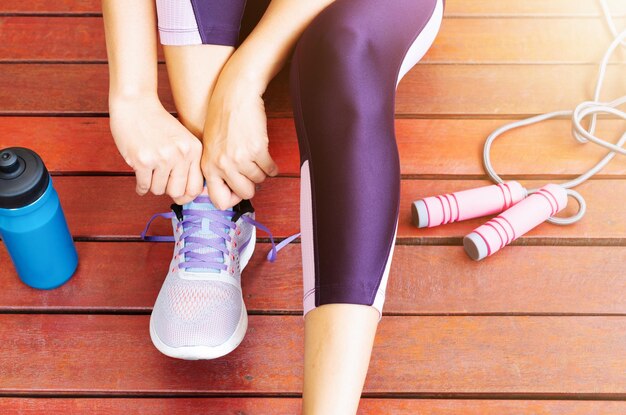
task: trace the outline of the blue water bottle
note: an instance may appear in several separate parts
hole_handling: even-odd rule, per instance
[[[78,264],[78,256],[56,192],[52,185],[52,180],[41,158],[34,152],[26,148],[14,147],[0,150],[0,234],[19,276],[24,283],[34,288],[43,289],[54,289],[66,282],[74,273]]]

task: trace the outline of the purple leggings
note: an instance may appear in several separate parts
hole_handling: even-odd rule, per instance
[[[301,184],[300,209],[305,313],[322,304],[343,303],[371,305],[382,311],[397,228],[400,192],[400,167],[394,129],[394,109],[396,88],[399,81],[421,58],[433,42],[442,20],[443,0],[337,0],[319,14],[305,30],[295,49],[290,70],[290,87],[300,152]],[[157,0],[161,41],[165,44],[215,43],[235,45],[237,40],[232,34],[239,26],[245,0],[191,0]],[[184,3],[189,10],[173,13],[172,9],[182,8]],[[225,32],[232,36],[225,41]]]

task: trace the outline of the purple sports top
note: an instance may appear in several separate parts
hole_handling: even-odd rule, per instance
[[[156,0],[158,21],[158,27],[161,43],[167,45],[213,44],[235,46],[238,39],[241,20],[245,5],[245,0]]]

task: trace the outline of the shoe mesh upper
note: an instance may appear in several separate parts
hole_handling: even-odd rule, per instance
[[[238,236],[236,230],[229,230],[233,240],[225,242],[234,256],[234,260],[226,255],[224,262],[229,268],[225,270],[179,269],[174,259],[157,299],[151,317],[153,328],[160,341],[170,347],[206,346],[213,347],[223,344],[235,333],[242,316],[243,300],[240,287],[240,248],[245,247],[247,240],[251,245],[255,243],[252,239],[254,226],[240,218],[237,222],[240,231]],[[209,237],[215,236],[203,222],[202,236]],[[218,271],[221,278],[225,278],[231,282],[217,281],[213,279]],[[173,218],[173,226],[175,230],[179,219]],[[246,213],[247,216],[254,217],[254,213]],[[194,208],[200,208],[199,204],[194,204]]]
[[[155,329],[161,341],[171,347],[196,346],[217,346],[227,341],[235,331],[240,320],[242,305],[241,292],[234,285],[219,281],[186,280],[179,277],[178,272],[174,273],[170,272],[160,292],[155,305],[152,317]]]

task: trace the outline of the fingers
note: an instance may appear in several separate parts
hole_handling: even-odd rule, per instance
[[[258,184],[263,182],[265,180],[266,176],[265,172],[259,168],[259,166],[253,162],[249,162],[240,168],[240,172],[247,178],[254,183]]]
[[[182,198],[185,194],[190,166],[189,164],[178,163],[170,173],[168,183],[167,181],[166,193],[175,200]]]
[[[139,195],[144,195],[149,191],[156,195],[168,194],[178,204],[185,204],[194,199],[203,189],[204,175],[197,160],[190,163],[177,163],[172,170],[165,165],[157,166],[155,170],[145,169],[136,170],[137,186],[136,190]],[[267,176],[267,172],[254,162],[247,162],[239,171],[235,168],[229,169],[220,169],[216,173],[207,175],[207,186],[211,195],[211,199],[218,208],[225,209],[234,205],[243,199],[251,199],[255,193],[255,185],[263,182]],[[277,173],[277,168],[272,159],[268,156],[269,161],[264,164],[273,176]]]
[[[218,163],[212,164],[212,162],[205,166],[204,174],[207,179],[207,184],[211,199],[218,208],[223,209],[230,207],[237,203],[243,199],[250,199],[254,196],[256,189],[256,184],[262,183],[267,178],[267,172],[262,169],[259,164],[252,161],[236,164],[224,157]],[[276,175],[278,170],[268,153],[266,156],[259,158],[266,168],[272,175]]]
[[[183,204],[189,202],[194,199],[202,192],[204,185],[204,178],[201,171],[200,167],[199,162],[195,161],[190,166],[189,174],[187,180],[187,185],[185,193],[184,200]]]
[[[218,176],[212,175],[207,178],[205,174],[207,188],[210,198],[212,202],[218,209],[223,210],[227,209],[232,199],[232,194],[231,190],[227,184]]]
[[[254,160],[259,167],[260,167],[267,176],[275,176],[278,172],[278,168],[276,164],[270,155],[268,151],[264,151]]]
[[[142,169],[144,168],[135,170],[136,180],[136,191],[138,195],[142,196],[146,194],[150,190],[151,186],[152,178],[152,169]]]
[[[179,163],[171,170],[167,184],[166,191],[169,196],[177,198],[183,196],[185,193],[190,165],[188,164],[183,164]]]
[[[235,205],[241,201],[243,199],[234,193],[231,193],[231,199],[228,204],[227,208],[229,208]]]
[[[152,181],[150,189],[151,192],[156,195],[160,195],[164,194],[167,186],[171,170],[166,166],[160,165],[153,171],[152,177]]]
[[[227,172],[223,179],[233,192],[243,199],[250,199],[254,196],[255,190],[255,183],[242,174],[237,171],[233,170]]]
[[[190,202],[202,192],[204,179],[200,167],[200,160],[202,153],[202,145],[200,140],[194,139],[182,145],[179,145],[179,150],[182,151],[183,158],[190,160],[184,175],[184,184],[182,187],[182,193],[176,195],[170,194],[177,204],[184,204]]]
[[[188,169],[186,171],[183,166],[178,166],[174,168],[171,173],[169,179],[166,189],[166,194],[171,197],[176,204],[182,205],[190,202],[195,199],[198,195],[202,193],[204,179],[198,162],[193,162],[188,165]]]

